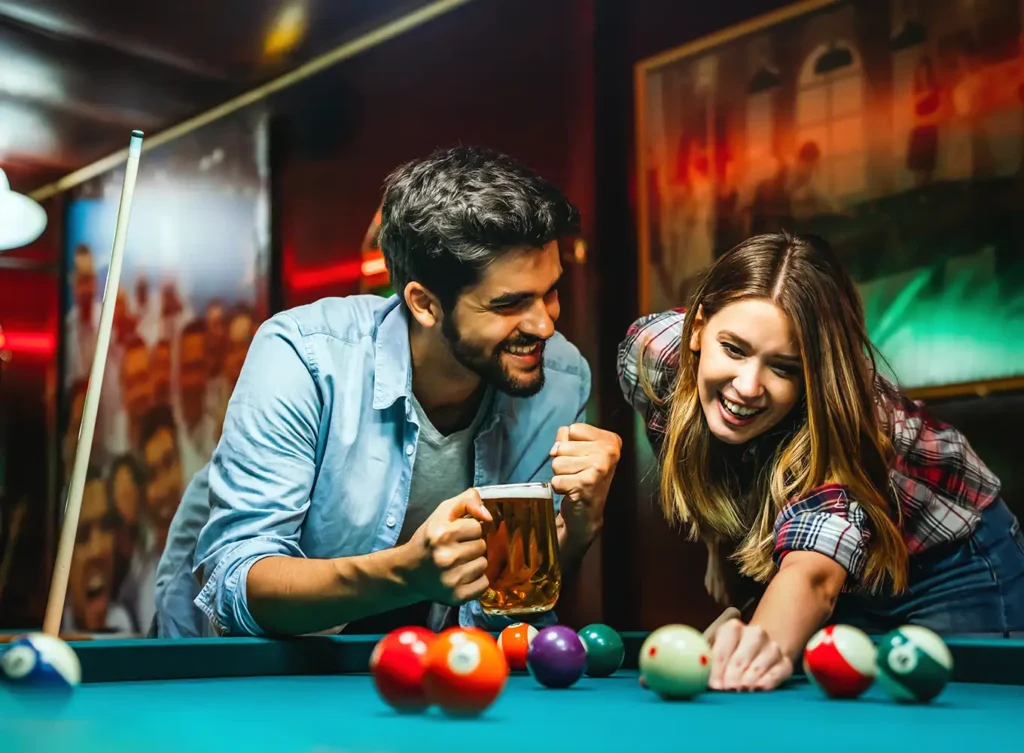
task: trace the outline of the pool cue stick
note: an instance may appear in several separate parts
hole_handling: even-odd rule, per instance
[[[706,628],[703,634],[705,639],[710,642],[720,626],[732,619],[738,619],[742,613],[736,607],[730,606]]]
[[[21,530],[28,508],[28,499],[23,497],[16,505],[9,528],[9,534],[2,561],[0,561],[0,602],[8,581]]]
[[[60,534],[53,574],[44,621],[43,632],[54,636],[58,636],[63,614],[70,567],[77,531],[87,470],[92,447],[101,389],[112,330],[115,306],[121,271],[122,262],[144,134],[136,129],[131,135],[124,180],[117,216],[109,267],[101,307],[95,351],[84,403],[83,415]]]

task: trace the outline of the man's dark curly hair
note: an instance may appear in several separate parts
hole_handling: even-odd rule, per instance
[[[558,189],[525,166],[503,154],[479,147],[459,147],[436,152],[427,158],[402,165],[386,179],[378,239],[394,289],[404,301],[404,289],[410,281],[417,281],[437,296],[446,311],[451,311],[460,293],[478,282],[485,267],[508,251],[541,247],[563,236],[579,232],[579,211]]]

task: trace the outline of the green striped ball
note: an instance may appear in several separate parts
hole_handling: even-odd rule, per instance
[[[951,678],[953,665],[952,655],[945,643],[935,632],[921,626],[905,625],[885,635],[878,646],[877,662],[879,683],[889,695],[899,702],[920,703],[929,702],[940,694]]]

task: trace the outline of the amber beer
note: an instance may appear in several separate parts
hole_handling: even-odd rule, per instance
[[[521,483],[477,488],[482,500],[493,518],[493,522],[482,524],[487,548],[487,574],[490,585],[480,599],[484,611],[491,614],[510,615],[545,612],[554,607],[559,597],[562,577],[552,492],[549,483]]]

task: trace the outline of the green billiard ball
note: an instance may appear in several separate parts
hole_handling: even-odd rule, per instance
[[[877,661],[879,683],[895,700],[903,702],[928,702],[939,695],[951,678],[953,662],[950,650],[937,634],[921,626],[906,625],[893,630],[882,638],[878,648]]]
[[[587,652],[587,663],[586,674],[591,677],[607,677],[617,671],[622,665],[624,658],[624,647],[622,639],[615,630],[605,624],[591,624],[580,630],[578,634]]]

